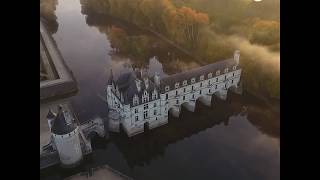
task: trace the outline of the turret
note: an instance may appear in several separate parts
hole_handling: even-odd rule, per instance
[[[51,131],[51,128],[53,124],[55,117],[56,119],[56,114],[51,111],[51,109],[49,109],[49,111],[47,115],[47,119],[49,128]]]
[[[108,85],[112,85],[114,81],[113,78],[113,73],[111,68],[108,82]]]
[[[236,61],[237,65],[239,65],[240,55],[240,50],[236,50],[234,53],[234,60]]]
[[[63,111],[62,105],[58,107],[58,112],[53,122],[53,124],[51,130],[52,136],[58,152],[60,160],[62,166],[67,167],[72,167],[76,165],[81,161],[82,157],[82,152],[80,143],[79,130],[79,129],[76,124],[75,125],[71,119],[66,120],[68,119],[65,118],[71,118],[71,114],[65,115],[70,112],[66,111]]]

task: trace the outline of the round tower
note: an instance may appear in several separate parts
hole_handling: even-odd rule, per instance
[[[71,118],[71,116],[66,116],[64,115],[68,112],[63,112],[62,108],[63,107],[59,106],[57,114],[52,126],[51,130],[54,142],[56,146],[59,156],[61,164],[61,166],[66,167],[73,167],[79,164],[82,159],[82,154],[79,135],[79,128],[71,121],[73,120],[66,120],[66,118]]]

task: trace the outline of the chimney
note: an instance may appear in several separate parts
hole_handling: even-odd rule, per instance
[[[144,79],[144,83],[147,90],[149,87],[149,81],[148,77],[145,76],[143,79]]]
[[[237,65],[239,65],[240,54],[240,50],[236,50],[234,53],[234,60],[235,60]]]
[[[141,90],[141,81],[139,79],[135,79],[136,85],[138,92],[142,91]]]
[[[160,78],[158,74],[159,73],[155,73],[154,78],[154,83],[157,85],[155,86],[160,86]]]

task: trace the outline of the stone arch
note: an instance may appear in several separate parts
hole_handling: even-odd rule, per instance
[[[180,114],[180,108],[176,107],[177,106],[173,106],[169,108],[168,113],[170,115],[175,118],[179,118]]]
[[[92,131],[87,135],[87,139],[91,140],[92,139],[96,137],[99,137],[99,133],[96,131]]]

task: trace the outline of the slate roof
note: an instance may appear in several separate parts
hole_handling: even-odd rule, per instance
[[[63,111],[61,106],[59,106],[58,111],[58,113],[53,123],[51,130],[51,132],[57,135],[64,135],[69,133],[73,131],[76,127],[73,123],[69,124],[67,124]]]
[[[47,119],[54,119],[56,116],[51,110],[50,108],[49,111],[47,115]]]
[[[118,86],[119,92],[123,94],[124,102],[124,104],[128,104],[133,105],[133,101],[132,101],[135,94],[138,95],[139,99],[139,104],[143,103],[141,101],[141,99],[143,94],[145,90],[149,93],[149,97],[151,98],[151,93],[155,90],[153,89],[157,89],[158,95],[158,99],[159,97],[159,88],[157,87],[156,86],[153,81],[152,78],[148,77],[145,75],[141,76],[138,72],[129,72],[124,74],[123,74],[116,80],[115,85]],[[141,89],[139,92],[136,85],[136,79],[140,80],[141,82]],[[149,83],[149,87],[147,89],[144,82],[143,77],[149,78],[148,79]]]
[[[208,79],[208,74],[212,72],[212,77],[216,77],[216,71],[220,69],[220,75],[224,74],[224,70],[225,68],[229,68],[229,72],[232,71],[233,66],[237,64],[235,60],[232,58],[221,61],[218,61],[218,62],[193,69],[185,72],[179,73],[162,78],[161,81],[160,85],[161,93],[165,93],[165,87],[169,85],[170,89],[171,90],[175,89],[175,83],[179,82],[181,87],[184,80],[187,80],[188,85],[192,84],[191,83],[191,79],[195,77],[195,83],[200,81],[200,76],[204,74],[204,80]],[[237,66],[237,69],[239,69],[239,66]]]

